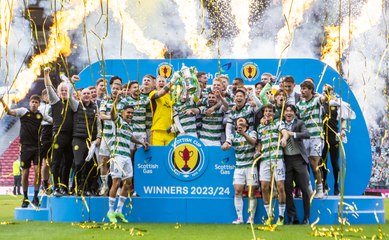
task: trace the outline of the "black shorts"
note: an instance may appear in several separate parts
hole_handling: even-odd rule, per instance
[[[39,148],[35,146],[23,145],[21,145],[21,152],[20,156],[21,164],[22,169],[29,169],[31,166],[31,161],[32,161],[34,165],[38,165],[39,161]]]

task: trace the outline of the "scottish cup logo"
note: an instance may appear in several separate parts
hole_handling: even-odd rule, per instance
[[[258,65],[252,62],[248,62],[244,64],[243,63],[242,70],[242,76],[247,80],[251,82],[252,81],[256,80],[259,74],[258,71]]]
[[[159,64],[157,70],[157,75],[158,75],[162,76],[166,78],[170,78],[173,72],[173,68],[172,64],[171,64],[167,62],[163,62]]]
[[[181,180],[187,181],[192,180],[198,177],[205,171],[206,167],[203,149],[204,146],[201,141],[195,138],[188,136],[182,136],[171,142],[170,147],[169,155],[167,164],[169,172],[172,176]]]

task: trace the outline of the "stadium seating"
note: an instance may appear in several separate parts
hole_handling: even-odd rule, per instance
[[[0,186],[2,187],[6,187],[13,186],[14,182],[14,180],[12,174],[12,167],[13,163],[19,156],[20,152],[19,148],[20,138],[18,137],[12,141],[9,146],[3,153],[0,157]],[[32,184],[34,179],[34,175],[33,168],[31,168],[29,178],[29,182],[30,186]]]

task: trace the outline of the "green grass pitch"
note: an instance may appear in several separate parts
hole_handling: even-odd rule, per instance
[[[193,224],[183,224],[179,223],[173,224],[137,223],[120,224],[114,225],[108,224],[86,223],[57,223],[30,221],[14,221],[14,208],[19,206],[21,202],[21,196],[0,196],[0,239],[38,239],[42,240],[51,239],[75,239],[79,240],[86,239],[140,239],[144,240],[153,239],[183,239],[187,240],[194,239],[198,240],[205,239],[218,239],[223,240],[234,239],[245,239],[249,240],[254,239],[275,239],[297,240],[308,239],[336,239],[328,236],[341,232],[335,228],[340,228],[340,225],[328,226],[318,225],[315,231],[309,226],[295,225],[287,225],[278,227],[272,231],[259,224],[254,224],[253,229],[248,225]],[[373,225],[353,225],[344,227],[343,235],[344,239],[381,239],[389,239],[389,199],[385,199],[386,224],[381,225],[377,224]],[[326,237],[317,237],[324,234]],[[331,226],[335,229],[331,232]]]

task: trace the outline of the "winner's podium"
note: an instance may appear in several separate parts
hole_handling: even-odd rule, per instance
[[[234,150],[222,151],[220,147],[205,147],[201,141],[196,138],[182,135],[166,147],[150,147],[149,151],[137,150],[134,167],[135,179],[135,189],[139,196],[127,200],[123,213],[130,222],[211,223],[221,223],[230,224],[236,217],[234,206],[234,192],[232,182],[235,163]],[[55,197],[41,196],[41,208],[15,209],[15,220],[34,220],[64,222],[95,221],[100,222],[108,221],[105,216],[108,210],[108,197]],[[377,223],[375,215],[380,223],[385,223],[384,205],[383,198],[379,197],[353,196],[345,196],[343,208],[344,217],[352,224],[373,224]],[[339,196],[328,196],[323,199],[314,199],[311,208],[311,223],[320,217],[319,224],[338,224]],[[255,223],[262,223],[265,215],[262,199],[258,199],[258,205],[255,218]],[[299,219],[303,217],[302,199],[295,199]],[[244,219],[247,220],[247,197],[244,201]],[[278,214],[277,203],[274,208],[276,217]]]

